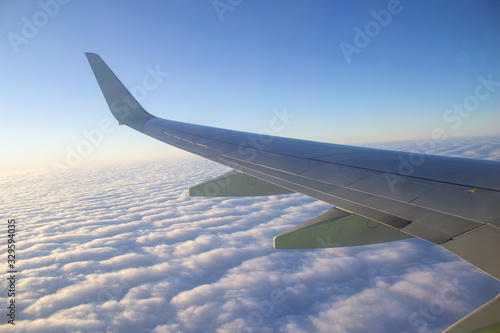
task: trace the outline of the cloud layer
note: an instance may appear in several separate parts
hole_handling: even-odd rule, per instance
[[[17,319],[15,327],[6,323],[5,310],[1,315],[1,332],[390,332],[439,332],[466,314],[494,297],[500,290],[500,283],[443,249],[418,239],[350,248],[286,251],[273,249],[272,238],[279,233],[327,210],[330,206],[299,194],[250,198],[197,198],[186,195],[190,186],[227,171],[225,167],[194,157],[122,166],[112,166],[70,171],[58,174],[33,173],[1,178],[5,218],[16,218],[18,237]],[[433,149],[438,153],[500,160],[500,138],[482,138],[474,141],[454,140]],[[6,282],[0,285],[1,302],[6,305]]]

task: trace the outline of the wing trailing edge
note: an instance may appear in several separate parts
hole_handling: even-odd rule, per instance
[[[491,333],[500,332],[500,294],[493,299],[457,322],[444,331],[442,333]]]

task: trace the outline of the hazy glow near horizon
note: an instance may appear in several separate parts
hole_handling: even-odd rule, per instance
[[[7,1],[0,3],[0,16],[2,72],[0,79],[0,170],[52,167],[55,162],[69,167],[170,156],[180,152],[128,129],[117,126],[109,111],[83,52],[97,52],[104,59],[128,88],[133,91],[147,110],[164,118],[253,132],[267,128],[276,110],[286,110],[296,117],[276,135],[329,142],[354,143],[424,138],[499,134],[500,112],[500,5],[495,1],[367,1],[354,3],[343,1],[297,1],[293,3],[260,1],[155,1],[145,2],[43,0],[36,2]],[[112,122],[102,127],[105,118]]]

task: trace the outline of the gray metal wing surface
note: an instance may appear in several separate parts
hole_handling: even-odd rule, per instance
[[[237,171],[294,192],[298,192],[333,205],[347,212],[372,220],[411,236],[417,237],[442,246],[495,278],[500,279],[500,265],[497,257],[500,252],[500,162],[393,151],[316,142],[236,131],[186,123],[158,118],[146,112],[128,91],[97,54],[87,53],[87,57],[111,111],[119,122],[163,142],[232,168]]]

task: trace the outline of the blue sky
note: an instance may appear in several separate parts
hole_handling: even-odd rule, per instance
[[[98,52],[129,89],[145,92],[139,100],[148,111],[160,117],[246,131],[258,132],[268,126],[274,110],[286,110],[296,117],[279,135],[321,141],[353,144],[371,142],[429,138],[435,129],[447,136],[463,136],[500,134],[500,5],[495,1],[277,1],[107,1],[62,1],[48,0],[25,2],[9,0],[1,2],[0,151],[1,170],[53,167],[54,162],[62,163],[88,139],[85,133],[101,132],[91,144],[90,152],[73,165],[82,166],[98,163],[121,162],[181,154],[175,149],[123,127],[114,126],[105,133],[100,128],[102,120],[112,118],[83,52]],[[458,112],[454,105],[462,106],[462,113]],[[150,72],[157,72],[155,81]]]

